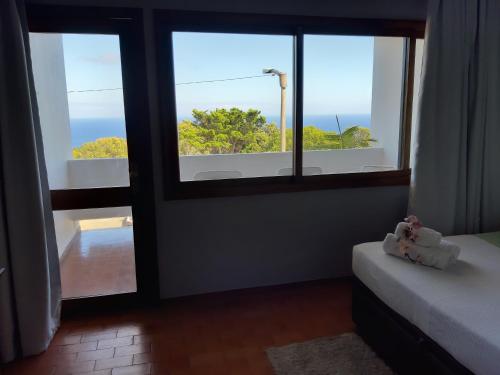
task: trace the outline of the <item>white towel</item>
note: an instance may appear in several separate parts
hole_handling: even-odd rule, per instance
[[[444,269],[457,260],[461,249],[456,245],[443,239],[438,247],[425,247],[413,244],[409,244],[409,248],[407,250],[407,256],[405,256],[401,250],[400,241],[394,234],[388,233],[383,243],[383,248],[386,253],[395,256],[428,266],[440,269]]]
[[[430,228],[422,227],[416,230],[416,234],[417,236],[414,242],[414,244],[425,247],[438,247],[442,239],[442,234]],[[403,238],[408,240],[406,234],[409,227],[409,223],[404,222],[400,222],[397,226],[395,232],[396,237],[399,239]]]

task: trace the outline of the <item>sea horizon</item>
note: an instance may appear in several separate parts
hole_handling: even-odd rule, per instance
[[[125,118],[70,118],[71,136],[71,143],[73,148],[78,147],[85,143],[94,141],[99,138],[108,137],[126,137],[125,122]],[[330,115],[304,115],[304,126],[313,125],[325,131],[338,131],[338,125],[336,119],[336,114]],[[370,128],[371,122],[371,114],[338,114],[340,126],[343,131],[350,127],[357,125]],[[280,121],[280,115],[264,115],[267,122],[273,122],[278,125]],[[292,120],[291,116],[287,116],[287,128],[292,128]],[[192,116],[179,116],[179,122],[183,120],[192,120]]]

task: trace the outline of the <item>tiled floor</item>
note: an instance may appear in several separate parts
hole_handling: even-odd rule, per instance
[[[96,229],[81,232],[75,240],[61,262],[61,278],[63,298],[116,294],[136,291],[136,282],[133,237],[133,227],[128,227],[108,229]]]
[[[265,348],[303,341],[323,336],[332,336],[352,330],[351,311],[351,286],[348,280],[328,281],[190,297],[169,301],[159,307],[64,321],[49,350],[44,354],[17,362],[5,368],[5,374],[55,375],[70,374],[118,375],[129,374],[243,374],[272,374],[272,369],[265,355]]]

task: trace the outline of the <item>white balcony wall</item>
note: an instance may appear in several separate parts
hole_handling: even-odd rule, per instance
[[[69,114],[67,98],[62,36],[58,34],[36,34],[30,33],[30,45],[34,77],[44,148],[45,157],[50,189],[61,189],[69,187],[69,179],[67,165],[67,160],[71,158],[71,132],[69,122]],[[63,254],[75,234],[79,229],[78,223],[73,220],[67,211],[54,212],[54,218],[59,256]]]
[[[87,188],[106,187],[129,186],[129,167],[127,158],[100,158],[98,159],[75,159],[67,160],[67,164],[69,179],[69,188]]]
[[[403,48],[403,38],[381,37],[374,37],[374,45],[372,97],[371,134],[377,141],[377,147],[383,148],[384,152],[384,164],[397,168],[399,155],[400,112],[402,96]]]
[[[278,176],[280,169],[292,167],[292,157],[290,152],[284,153],[227,154],[213,155],[180,156],[180,172],[182,181],[193,181],[199,172],[218,171],[240,171],[243,177]],[[366,148],[364,149],[354,149],[319,151],[309,151],[304,153],[304,167],[320,167],[324,174],[361,172],[365,167],[384,163],[384,150],[377,148]]]

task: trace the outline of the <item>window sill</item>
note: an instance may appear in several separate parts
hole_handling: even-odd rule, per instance
[[[410,186],[411,169],[364,173],[353,173],[330,175],[304,176],[303,177],[289,176],[266,177],[218,180],[178,182],[167,187],[165,192],[166,200],[175,200],[220,197],[284,193],[347,188],[390,186]]]

